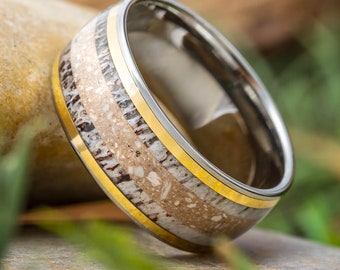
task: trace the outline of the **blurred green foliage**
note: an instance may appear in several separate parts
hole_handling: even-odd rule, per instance
[[[337,23],[328,21],[320,22],[307,33],[296,38],[296,44],[289,49],[282,48],[274,53],[266,57],[265,61],[261,60],[254,61],[257,70],[264,79],[278,106],[288,126],[291,131],[297,130],[306,136],[295,137],[292,131],[292,139],[295,146],[296,162],[296,174],[294,183],[290,191],[285,195],[280,203],[261,224],[261,226],[309,238],[329,244],[340,245],[340,205],[338,201],[340,194],[340,176],[336,167],[340,167],[340,160],[333,160],[340,156],[334,154],[335,148],[340,145],[340,76],[340,59],[339,54],[340,42],[339,27]],[[311,135],[319,139],[317,147],[307,138]],[[325,144],[332,139],[333,148],[328,149]]]
[[[42,119],[38,119],[29,125],[24,127],[18,134],[16,142],[10,151],[5,154],[1,148],[0,151],[0,258],[4,255],[8,242],[15,231],[17,222],[17,218],[23,206],[23,203],[27,186],[27,178],[29,170],[30,158],[32,141],[37,132],[42,129],[44,124]]]
[[[328,25],[320,22],[315,28],[301,37],[297,40],[302,49],[301,51],[296,53],[291,60],[283,70],[279,71],[276,77],[276,86],[273,93],[286,120],[289,124],[306,130],[330,135],[336,138],[340,138],[340,94],[339,87],[340,57],[339,53],[340,43],[340,39],[339,30],[337,25]],[[290,57],[282,52],[277,55],[275,59],[269,59],[269,61],[276,61],[281,57]]]
[[[339,178],[330,172],[320,167],[301,158],[297,158],[296,163],[296,174],[294,184],[287,194],[286,193],[277,207],[261,222],[261,226],[267,228],[301,236],[328,244],[340,245],[340,232],[336,225],[339,221],[340,213],[338,202],[340,191],[340,185]]]

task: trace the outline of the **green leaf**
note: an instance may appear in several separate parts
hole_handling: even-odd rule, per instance
[[[0,259],[4,254],[8,243],[15,230],[17,223],[17,218],[21,210],[26,189],[29,166],[31,147],[32,140],[37,133],[42,130],[44,123],[42,119],[37,119],[28,126],[25,126],[18,134],[16,142],[11,151],[1,157],[0,158],[0,239]]]
[[[309,201],[303,204],[302,208],[300,208],[300,213],[297,217],[297,221],[301,229],[308,238],[316,240],[322,242],[327,243],[331,243],[332,239],[330,231],[328,226],[330,219],[328,207],[326,202],[324,201],[323,197],[313,198],[313,201]]]

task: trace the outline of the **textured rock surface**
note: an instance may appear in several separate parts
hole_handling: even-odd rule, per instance
[[[235,242],[239,249],[246,254],[259,269],[339,269],[340,259],[340,249],[332,247],[325,246],[304,240],[276,233],[253,229],[236,241]],[[1,269],[7,270],[24,269],[52,269],[56,270],[71,269],[89,269],[94,270],[101,269],[105,269],[101,264],[84,255],[80,250],[66,243],[62,239],[44,232],[33,229],[28,229],[23,231],[20,235],[15,238],[11,245],[7,255],[0,264]],[[168,269],[181,269],[210,270],[231,269],[219,260],[210,256],[197,255],[180,251],[166,245],[140,230],[136,229],[137,239],[144,249],[158,255],[164,262],[165,267],[168,266]]]
[[[102,192],[96,185],[72,150],[66,138],[59,122],[53,106],[50,77],[52,65],[56,56],[72,37],[91,17],[95,16],[95,11],[59,1],[29,0],[0,0],[0,105],[0,135],[3,139],[2,143],[6,150],[10,147],[19,128],[38,115],[42,115],[47,118],[49,124],[47,132],[38,136],[35,142],[35,146],[33,167],[32,188],[29,198],[30,204],[45,203],[62,203],[87,200],[104,196]]]

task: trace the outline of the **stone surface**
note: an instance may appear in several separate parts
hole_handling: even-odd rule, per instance
[[[74,34],[91,18],[96,15],[96,11],[69,3],[51,0],[47,1],[41,0],[0,0],[0,110],[0,144],[6,149],[10,148],[18,130],[32,119],[40,115],[47,118],[49,125],[47,131],[37,137],[35,144],[32,170],[33,174],[32,188],[29,197],[29,204],[51,203],[52,204],[73,202],[103,197],[103,193],[87,172],[71,148],[61,127],[54,109],[51,87],[51,70],[53,62],[60,50],[64,48]]]
[[[272,232],[265,231],[257,229],[253,229],[246,234],[235,241],[236,246],[249,257],[258,269],[340,269],[340,249],[321,245],[308,241]],[[63,240],[55,236],[33,228],[26,228],[15,238],[11,244],[7,255],[2,261],[0,265],[2,269],[6,270],[27,269],[89,269],[93,270],[100,269],[105,269],[100,263],[84,256],[80,249],[68,244]],[[183,252],[168,246],[142,231],[133,227],[133,229],[136,233],[138,242],[147,250],[159,256],[164,263],[164,269],[183,269],[210,270],[231,269],[220,260],[209,255],[204,256]]]

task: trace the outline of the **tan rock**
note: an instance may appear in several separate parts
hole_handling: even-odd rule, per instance
[[[32,170],[33,174],[31,188],[29,195],[29,204],[66,203],[93,199],[105,196],[76,156],[67,140],[57,117],[54,107],[51,88],[51,70],[54,59],[58,53],[78,30],[92,17],[96,14],[94,10],[55,0],[0,0],[0,116],[0,138],[5,150],[10,148],[18,130],[29,121],[37,116],[42,115],[48,119],[49,126],[47,131],[36,138]]]

